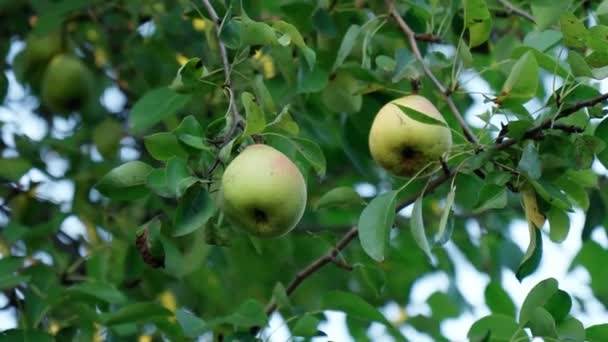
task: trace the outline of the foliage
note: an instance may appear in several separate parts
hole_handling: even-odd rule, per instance
[[[476,270],[490,277],[484,296],[491,313],[477,320],[467,332],[471,341],[511,341],[539,336],[551,340],[608,341],[608,325],[584,326],[577,317],[585,300],[566,293],[552,277],[535,285],[519,309],[502,287],[504,269],[522,279],[534,273],[543,257],[543,244],[581,238],[585,242],[570,266],[587,270],[594,298],[607,308],[606,248],[591,238],[593,230],[608,228],[608,182],[592,164],[608,167],[608,119],[598,81],[608,77],[608,1],[558,0],[510,1],[477,0],[371,1],[349,0],[297,1],[119,0],[0,0],[0,49],[6,61],[0,83],[3,119],[0,167],[2,206],[0,286],[18,321],[17,328],[0,333],[0,340],[133,340],[142,335],[178,341],[204,336],[221,340],[255,340],[277,310],[293,334],[306,340],[323,334],[324,309],[346,312],[349,333],[357,340],[368,340],[366,332],[372,322],[380,323],[395,340],[406,340],[400,328],[411,327],[439,341],[448,340],[440,324],[471,309],[456,283],[455,264],[443,246],[450,242]],[[275,239],[256,239],[231,226],[218,206],[219,182],[226,165],[248,145],[262,142],[274,147],[293,160],[307,180],[308,202],[304,217],[291,234]],[[454,146],[450,152],[411,179],[393,177],[373,163],[366,143],[373,117],[386,102],[414,92],[426,97],[439,109],[453,134]],[[450,290],[432,294],[427,300],[431,312],[391,321],[380,309],[388,303],[408,304],[415,282],[434,271],[447,275]],[[57,69],[42,87],[46,69],[56,56],[67,56],[80,72],[67,76]],[[528,224],[529,247],[523,252],[513,241],[508,227],[518,219]],[[577,209],[586,214],[582,237],[569,235],[570,215]],[[477,104],[479,79],[487,84],[484,113]],[[39,126],[39,136],[13,127]],[[410,118],[429,124],[427,116],[413,111]],[[466,228],[475,222],[483,229],[479,237]],[[374,196],[359,191],[362,184],[373,185]],[[412,215],[403,215],[399,210],[412,205]],[[50,103],[43,91],[61,99]],[[82,228],[79,234],[68,234],[73,226]],[[53,193],[52,184],[68,197]]]

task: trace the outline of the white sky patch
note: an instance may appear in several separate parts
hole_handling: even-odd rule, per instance
[[[127,100],[126,96],[121,92],[117,86],[113,86],[104,90],[103,94],[101,96],[101,102],[108,111],[115,113],[121,112],[124,108],[126,104]]]
[[[377,192],[376,188],[373,184],[369,183],[357,183],[354,188],[357,193],[361,196],[366,198],[375,196]]]

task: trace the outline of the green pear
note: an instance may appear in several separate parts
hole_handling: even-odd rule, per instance
[[[62,37],[59,31],[43,35],[30,34],[26,40],[26,45],[23,51],[18,54],[15,59],[15,73],[18,81],[24,83],[29,83],[37,92],[40,88],[40,84],[47,66],[54,56],[60,54],[63,49]]]
[[[66,114],[83,108],[88,105],[93,94],[93,76],[90,71],[82,61],[74,56],[66,54],[62,54],[53,58],[48,67],[44,75],[42,86],[42,100],[45,105],[55,113]]]
[[[221,183],[221,205],[224,215],[230,222],[257,237],[268,238],[281,236],[294,228],[302,217],[306,206],[307,196],[306,183],[297,166],[285,155],[272,147],[260,143],[246,147],[228,166],[223,175]]]
[[[411,95],[394,100],[383,106],[377,114],[372,124],[369,136],[369,146],[372,157],[378,164],[395,175],[399,176],[410,177],[414,175],[428,164],[432,162],[438,162],[441,156],[451,148],[452,140],[450,128],[434,124],[428,124],[412,118],[402,111],[396,104],[413,109],[445,124],[443,117],[433,104],[424,97],[417,95]]]

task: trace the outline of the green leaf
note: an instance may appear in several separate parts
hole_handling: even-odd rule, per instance
[[[285,21],[280,20],[273,23],[273,27],[278,31],[289,37],[291,42],[299,48],[310,69],[314,68],[316,61],[316,53],[310,48],[306,44],[303,37],[295,26]]]
[[[297,82],[297,87],[298,93],[313,93],[318,92],[326,88],[329,81],[329,75],[325,69],[321,65],[317,64],[313,69],[300,65],[300,68],[298,69]]]
[[[135,133],[140,132],[154,125],[164,119],[176,113],[188,103],[191,99],[191,95],[180,94],[166,87],[161,87],[148,92],[135,103],[130,113],[130,130]]]
[[[521,330],[513,317],[507,316],[500,314],[493,314],[484,317],[475,322],[469,329],[467,336],[471,342],[494,341],[527,341],[529,338],[525,331]]]
[[[318,177],[324,177],[326,172],[326,160],[322,150],[319,145],[315,142],[311,140],[299,137],[294,137],[291,139],[295,142],[298,153],[311,165],[317,174]]]
[[[564,44],[568,47],[576,49],[583,50],[586,48],[587,30],[583,24],[571,13],[564,13],[560,18],[560,24],[561,30],[563,34],[563,38]]]
[[[586,169],[590,168],[594,160],[594,156],[604,150],[606,145],[602,139],[606,139],[589,135],[575,135],[574,146],[576,169]]]
[[[351,113],[358,112],[362,106],[362,95],[358,93],[360,89],[359,87],[359,83],[350,73],[344,72],[340,72],[335,75],[335,78],[330,81],[328,86],[322,91],[322,98],[323,102],[332,112],[339,113],[344,112]]]
[[[576,342],[585,342],[586,336],[585,329],[583,325],[580,321],[573,317],[568,317],[563,321],[557,324],[557,334],[560,340]]]
[[[519,58],[528,52],[531,52],[534,56],[538,64],[538,66],[546,70],[547,72],[552,73],[565,78],[570,76],[570,72],[567,70],[566,66],[562,61],[555,58],[551,54],[538,51],[537,49],[526,46],[520,46],[513,49],[512,59]],[[520,100],[516,100],[514,104],[519,104]]]
[[[200,124],[194,116],[189,115],[184,118],[176,129],[174,129],[172,133],[177,137],[180,142],[190,147],[200,150],[208,150],[211,148],[204,143],[203,134],[203,130]]]
[[[31,162],[27,159],[16,157],[11,158],[0,158],[0,177],[15,182],[19,180],[32,166]]]
[[[322,196],[317,202],[315,206],[315,210],[318,210],[324,208],[340,207],[357,206],[365,204],[365,202],[355,190],[350,187],[338,187],[329,191]]]
[[[160,196],[169,198],[173,196],[173,192],[169,189],[167,185],[166,174],[166,169],[163,168],[159,169],[155,169],[150,172],[147,178],[146,186],[156,194]]]
[[[81,293],[92,296],[101,300],[114,304],[123,304],[127,302],[127,297],[120,291],[110,284],[100,282],[90,281],[80,283],[72,286],[67,289],[68,292],[74,292]]]
[[[565,211],[558,208],[552,206],[547,215],[549,221],[550,227],[550,238],[553,242],[560,243],[565,240],[567,236],[569,231],[570,225],[569,217]]]
[[[558,290],[558,282],[553,278],[549,278],[540,282],[531,289],[524,301],[520,310],[519,320],[522,324],[526,324],[531,318],[536,307],[543,307]]]
[[[584,57],[574,50],[569,50],[567,59],[573,74],[576,77],[593,77],[592,71]]]
[[[166,181],[167,187],[172,194],[176,197],[181,197],[188,188],[198,180],[191,176],[191,172],[186,162],[183,158],[174,157],[168,160],[166,170]]]
[[[568,315],[572,307],[572,299],[568,293],[562,290],[558,290],[554,295],[550,297],[548,301],[544,304],[544,308],[548,311],[556,322],[560,322],[564,320]]]
[[[442,292],[436,291],[427,299],[427,302],[430,307],[432,312],[433,318],[441,320],[458,317],[461,312],[460,307],[456,301],[452,297],[447,294]]]
[[[604,54],[608,51],[607,45],[608,43],[608,26],[602,25],[596,25],[588,29],[587,44],[589,47],[597,52]]]
[[[264,306],[257,300],[249,299],[242,304],[236,311],[224,319],[224,321],[233,325],[237,327],[244,327],[249,328],[253,326],[262,326],[266,324],[267,318],[264,310]]]
[[[521,281],[524,278],[531,274],[537,269],[541,259],[543,247],[542,242],[542,235],[539,229],[535,228],[533,224],[529,224],[529,233],[530,241],[523,259],[522,260],[519,265],[516,274],[517,279]]]
[[[373,259],[377,261],[383,261],[387,253],[389,234],[394,220],[395,214],[396,196],[397,194],[394,190],[380,195],[374,198],[361,213],[358,224],[359,233],[359,237],[363,250]]]
[[[299,318],[291,331],[294,336],[311,337],[318,336],[318,331],[317,327],[321,321],[313,315],[306,314]]]
[[[122,125],[116,120],[112,118],[107,118],[96,126],[93,135],[93,141],[101,155],[106,159],[112,159],[116,154],[120,146],[120,141],[124,133]]]
[[[278,310],[279,309],[291,309],[291,304],[287,293],[285,288],[282,283],[278,282],[274,288],[273,289],[273,295],[276,300]]]
[[[176,311],[176,318],[183,331],[185,336],[191,338],[196,338],[213,328],[201,319],[185,309],[181,308]]]
[[[332,291],[323,296],[322,307],[325,310],[337,310],[345,312],[349,316],[367,322],[378,322],[384,324],[386,327],[398,341],[405,341],[403,336],[386,318],[380,311],[359,297],[351,293],[336,291]]]
[[[522,139],[527,131],[534,125],[534,122],[531,120],[522,119],[522,120],[513,121],[509,122],[508,127],[507,136],[512,138],[518,140]]]
[[[3,256],[3,257],[0,261],[0,275],[8,275],[18,271],[21,267],[23,267],[24,258],[22,257],[8,256]]]
[[[423,202],[423,197],[419,196],[415,202],[413,208],[410,221],[411,230],[414,240],[420,249],[424,252],[431,263],[435,263],[434,258],[431,252],[431,249],[426,233],[423,220],[422,206]]]
[[[412,119],[421,123],[431,125],[435,125],[443,127],[448,127],[445,123],[423,113],[409,107],[403,106],[396,103],[392,103],[395,105],[406,115]]]
[[[596,128],[594,133],[595,137],[599,138],[604,142],[605,146],[608,146],[608,118],[605,118]],[[600,151],[597,155],[598,160],[601,162],[604,167],[608,168],[608,148],[604,148],[604,149]]]
[[[63,22],[71,12],[81,9],[89,5],[89,1],[77,0],[63,0],[54,3],[53,5],[48,7],[38,18],[32,32],[41,35],[59,28]]]
[[[542,170],[536,146],[534,142],[529,141],[525,145],[522,154],[521,158],[518,164],[518,169],[522,171],[531,179],[536,180],[540,178]]]
[[[452,234],[453,230],[453,224],[449,224],[448,220],[451,212],[452,212],[452,206],[454,202],[456,193],[456,186],[452,186],[446,198],[446,202],[440,219],[438,227],[435,241],[435,245],[441,246],[448,242]]]
[[[546,201],[550,204],[555,206],[561,209],[569,211],[572,209],[572,205],[564,193],[563,193],[556,187],[550,183],[543,180],[536,181],[532,181],[531,183],[538,194]]]
[[[391,80],[394,84],[398,82],[404,78],[407,77],[415,78],[413,74],[417,72],[415,65],[415,58],[408,49],[404,48],[398,48],[395,52],[395,61],[396,63],[393,76]],[[465,45],[462,45],[460,51],[462,55],[464,50],[469,51]]]
[[[139,161],[131,161],[115,168],[105,175],[100,180],[95,186],[98,191],[105,196],[117,200],[131,200],[143,197],[149,193],[145,186],[148,176],[153,169],[150,165]]]
[[[205,225],[215,212],[215,207],[209,193],[204,189],[200,187],[191,187],[179,201],[175,214],[173,236],[181,236],[189,234],[205,226]]]
[[[507,191],[505,187],[494,184],[485,184],[480,191],[477,205],[473,212],[478,213],[491,209],[500,209],[506,207],[508,198]]]
[[[498,282],[494,281],[490,281],[487,286],[484,293],[486,303],[490,309],[494,314],[500,314],[512,317],[515,317],[516,309],[514,304],[512,300],[507,293]]]
[[[274,130],[296,136],[298,135],[300,130],[298,125],[293,119],[289,112],[289,108],[285,107],[274,120],[267,126],[267,130],[271,131]]]
[[[245,109],[246,113],[246,125],[245,129],[244,136],[248,136],[259,133],[263,131],[266,124],[264,114],[256,102],[255,98],[252,94],[247,92],[243,92],[241,96],[241,100]]]
[[[533,0],[531,3],[532,16],[533,15],[538,29],[542,30],[548,27],[558,21],[562,13],[567,10],[570,4],[571,0]]]
[[[56,339],[51,335],[43,331],[38,330],[26,329],[9,329],[4,331],[0,332],[0,341],[5,342],[21,341],[26,342],[52,342]]]
[[[485,42],[489,37],[492,27],[492,19],[485,0],[464,0],[464,22],[469,31],[469,44],[472,48]]]
[[[260,100],[263,111],[273,113],[277,111],[276,106],[272,97],[269,91],[264,82],[264,79],[262,75],[257,75],[254,79],[253,85],[256,97]]]
[[[241,13],[240,32],[241,42],[241,46],[246,45],[273,45],[278,44],[275,31],[272,27],[265,23],[254,21],[242,10]]]
[[[526,102],[533,97],[536,93],[539,80],[539,71],[538,64],[533,52],[529,51],[524,53],[513,66],[509,75],[502,88],[501,95],[508,99],[517,103],[522,103]]]
[[[169,88],[179,93],[186,94],[198,89],[203,85],[200,81],[206,71],[206,70],[201,59],[197,57],[192,58],[180,67],[174,79]]]
[[[241,26],[238,22],[233,19],[229,19],[227,18],[224,23],[221,29],[220,38],[223,43],[229,48],[235,50],[239,48],[241,44]],[[229,15],[230,9],[227,12]]]
[[[555,321],[551,315],[547,310],[542,307],[535,307],[532,311],[527,326],[530,327],[533,336],[551,337],[556,338],[557,334]]]
[[[532,31],[528,33],[524,39],[524,44],[528,46],[532,47],[536,49],[540,52],[545,52],[550,49],[554,47],[561,42],[563,36],[561,32],[556,30],[548,29],[549,30],[537,31]]]
[[[595,325],[588,327],[585,329],[586,335],[586,339],[590,342],[603,342],[606,338],[607,335],[608,337],[608,323],[604,324],[601,324]]]
[[[161,161],[166,161],[174,157],[178,157],[187,158],[188,156],[187,152],[181,147],[176,136],[169,132],[160,132],[144,137],[144,143],[147,150],[154,159]]]
[[[359,25],[353,24],[348,29],[344,35],[336,56],[336,59],[332,67],[332,73],[336,71],[344,62],[346,58],[352,50],[362,28]]]
[[[168,310],[160,305],[155,303],[140,302],[125,306],[114,312],[106,313],[102,313],[100,317],[104,325],[111,326],[128,323],[145,322],[149,322],[156,319],[169,317],[173,314]]]
[[[14,288],[18,285],[29,282],[30,278],[30,276],[26,276],[14,274],[10,274],[8,275],[4,275],[0,276],[0,290],[10,289]]]

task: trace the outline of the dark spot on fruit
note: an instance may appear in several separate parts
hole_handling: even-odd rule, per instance
[[[408,147],[404,147],[401,151],[401,155],[403,159],[407,160],[415,158],[419,153],[420,152],[416,150],[411,147],[407,146]]]
[[[257,208],[254,208],[253,210],[254,216],[256,223],[266,223],[268,220],[268,218],[265,212],[264,211]]]

